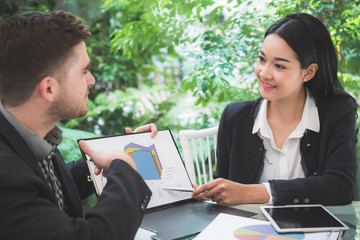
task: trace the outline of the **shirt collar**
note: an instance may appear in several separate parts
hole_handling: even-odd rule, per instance
[[[50,153],[52,149],[52,144],[59,145],[62,140],[62,131],[57,125],[46,135],[44,139],[43,139],[36,134],[25,126],[15,118],[6,110],[1,101],[0,102],[0,111],[9,122],[9,123],[13,125],[16,130],[21,136],[28,145],[38,159],[42,159]]]
[[[266,119],[267,113],[267,102],[269,102],[265,99],[263,99],[260,106],[258,113],[255,119],[253,128],[252,133],[253,134],[259,131],[260,129],[265,127],[267,123],[267,117]]]
[[[304,107],[303,112],[302,118],[298,125],[294,130],[289,137],[297,138],[302,137],[304,133],[307,129],[315,132],[319,132],[320,130],[320,125],[318,111],[315,101],[313,97],[307,89],[307,95]]]
[[[317,106],[316,105],[315,100],[306,87],[307,92],[302,118],[298,125],[294,131],[290,136],[297,137],[302,137],[302,136],[306,129],[311,130],[315,132],[320,132],[320,124]],[[258,114],[256,117],[252,131],[253,134],[260,131],[263,136],[265,131],[269,126],[266,116],[267,116],[267,106],[268,100],[264,99],[261,104]]]

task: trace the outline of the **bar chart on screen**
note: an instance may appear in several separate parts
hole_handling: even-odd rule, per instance
[[[148,147],[144,146],[134,143],[128,143],[124,148],[124,152],[130,155],[134,160],[137,167],[137,170],[144,180],[159,180],[161,179],[163,167],[162,166],[154,144],[153,144]]]

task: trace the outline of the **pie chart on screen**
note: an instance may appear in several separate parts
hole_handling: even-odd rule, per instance
[[[274,228],[270,225],[266,224],[267,225],[252,225],[236,229],[233,234],[236,239],[241,240],[299,240],[304,239],[305,235],[301,233],[287,234],[280,234],[276,232]]]

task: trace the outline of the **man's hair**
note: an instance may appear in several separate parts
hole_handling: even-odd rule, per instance
[[[24,14],[12,16],[0,24],[0,100],[10,106],[17,106],[22,104],[28,100],[32,94],[37,84],[46,76],[51,76],[61,78],[64,71],[66,61],[72,51],[73,47],[83,41],[87,40],[91,34],[88,26],[84,24],[82,20],[70,13],[60,11],[56,12],[28,12]]]

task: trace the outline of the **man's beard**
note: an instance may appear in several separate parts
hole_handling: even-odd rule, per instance
[[[68,119],[69,119],[79,118],[84,116],[87,114],[88,110],[86,106],[83,102],[76,102],[74,103],[70,98],[64,97],[66,96],[62,92],[57,100],[53,102],[48,111],[49,117],[57,119],[57,121]]]

